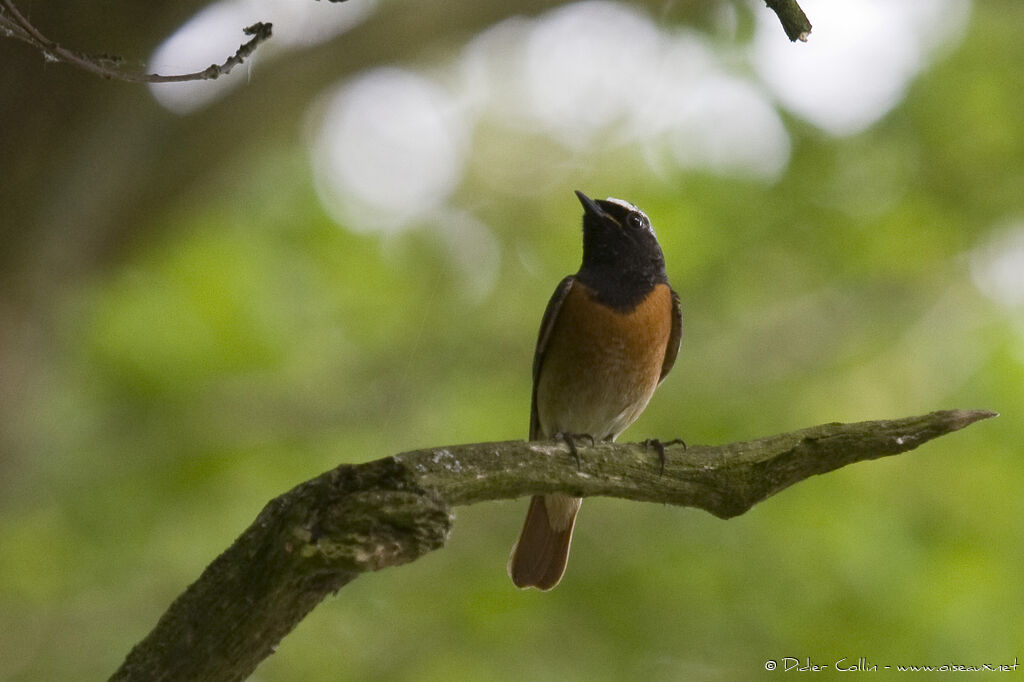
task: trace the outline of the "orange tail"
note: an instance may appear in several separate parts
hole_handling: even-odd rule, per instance
[[[518,541],[512,550],[508,565],[508,572],[514,584],[519,588],[535,587],[541,590],[550,590],[559,583],[566,567],[575,520],[582,500],[561,494],[532,497],[527,516]]]

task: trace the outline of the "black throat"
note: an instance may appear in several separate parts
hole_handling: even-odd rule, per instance
[[[635,235],[616,234],[601,230],[588,231],[584,225],[583,261],[576,279],[592,290],[598,301],[621,312],[627,312],[639,305],[658,284],[668,284],[663,254],[653,234],[641,235],[639,239],[634,239]]]

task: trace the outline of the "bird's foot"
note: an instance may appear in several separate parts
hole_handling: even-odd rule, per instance
[[[686,448],[686,442],[679,438],[675,438],[669,441],[665,442],[655,438],[650,438],[642,442],[646,450],[652,446],[657,450],[659,461],[659,477],[664,474],[666,463],[666,454],[665,449],[667,445],[682,444],[684,451]]]
[[[579,472],[581,469],[581,460],[577,448],[577,440],[589,440],[591,448],[595,445],[595,440],[591,434],[584,434],[560,433],[555,435],[554,439],[562,441],[569,447],[570,453],[575,461]]]

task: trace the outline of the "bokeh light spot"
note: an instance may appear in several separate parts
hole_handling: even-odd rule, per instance
[[[806,44],[794,45],[779,39],[778,19],[769,12],[758,12],[758,26],[751,54],[754,68],[784,106],[813,124],[834,135],[852,135],[869,127],[901,101],[911,80],[929,64],[937,47],[956,43],[951,38],[965,29],[971,4],[963,0],[862,0],[853,4],[830,0],[806,0],[801,4],[814,23],[812,37]]]
[[[437,210],[460,180],[465,152],[462,135],[467,126],[454,101],[442,88],[425,78],[403,70],[387,68],[373,71],[350,83],[345,84],[329,95],[312,140],[312,148],[319,192],[324,204],[339,222],[353,229],[396,229],[408,226],[411,220]]]
[[[331,3],[307,2],[275,2],[271,0],[221,0],[203,8],[187,21],[155,50],[148,64],[149,71],[169,75],[196,72],[214,64],[221,64],[250,38],[243,33],[244,28],[258,22],[273,23],[273,38],[261,45],[245,64],[214,80],[149,84],[150,92],[162,106],[176,113],[185,114],[202,108],[248,80],[253,65],[289,51],[323,43],[359,24],[375,10],[377,0],[365,0],[339,7]]]

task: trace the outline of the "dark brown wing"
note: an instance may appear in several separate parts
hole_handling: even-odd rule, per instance
[[[663,381],[673,366],[675,362],[681,343],[682,331],[682,317],[679,298],[675,291],[670,289],[671,293],[672,311],[671,309],[672,320],[670,336],[666,349],[665,357],[662,365],[659,382]]]
[[[549,301],[545,310],[540,327],[533,364],[533,384],[531,402],[530,431],[530,441],[539,438],[539,420],[537,410],[537,391],[538,381],[547,345],[561,306],[575,282],[575,276],[571,275],[566,277],[560,282]]]

